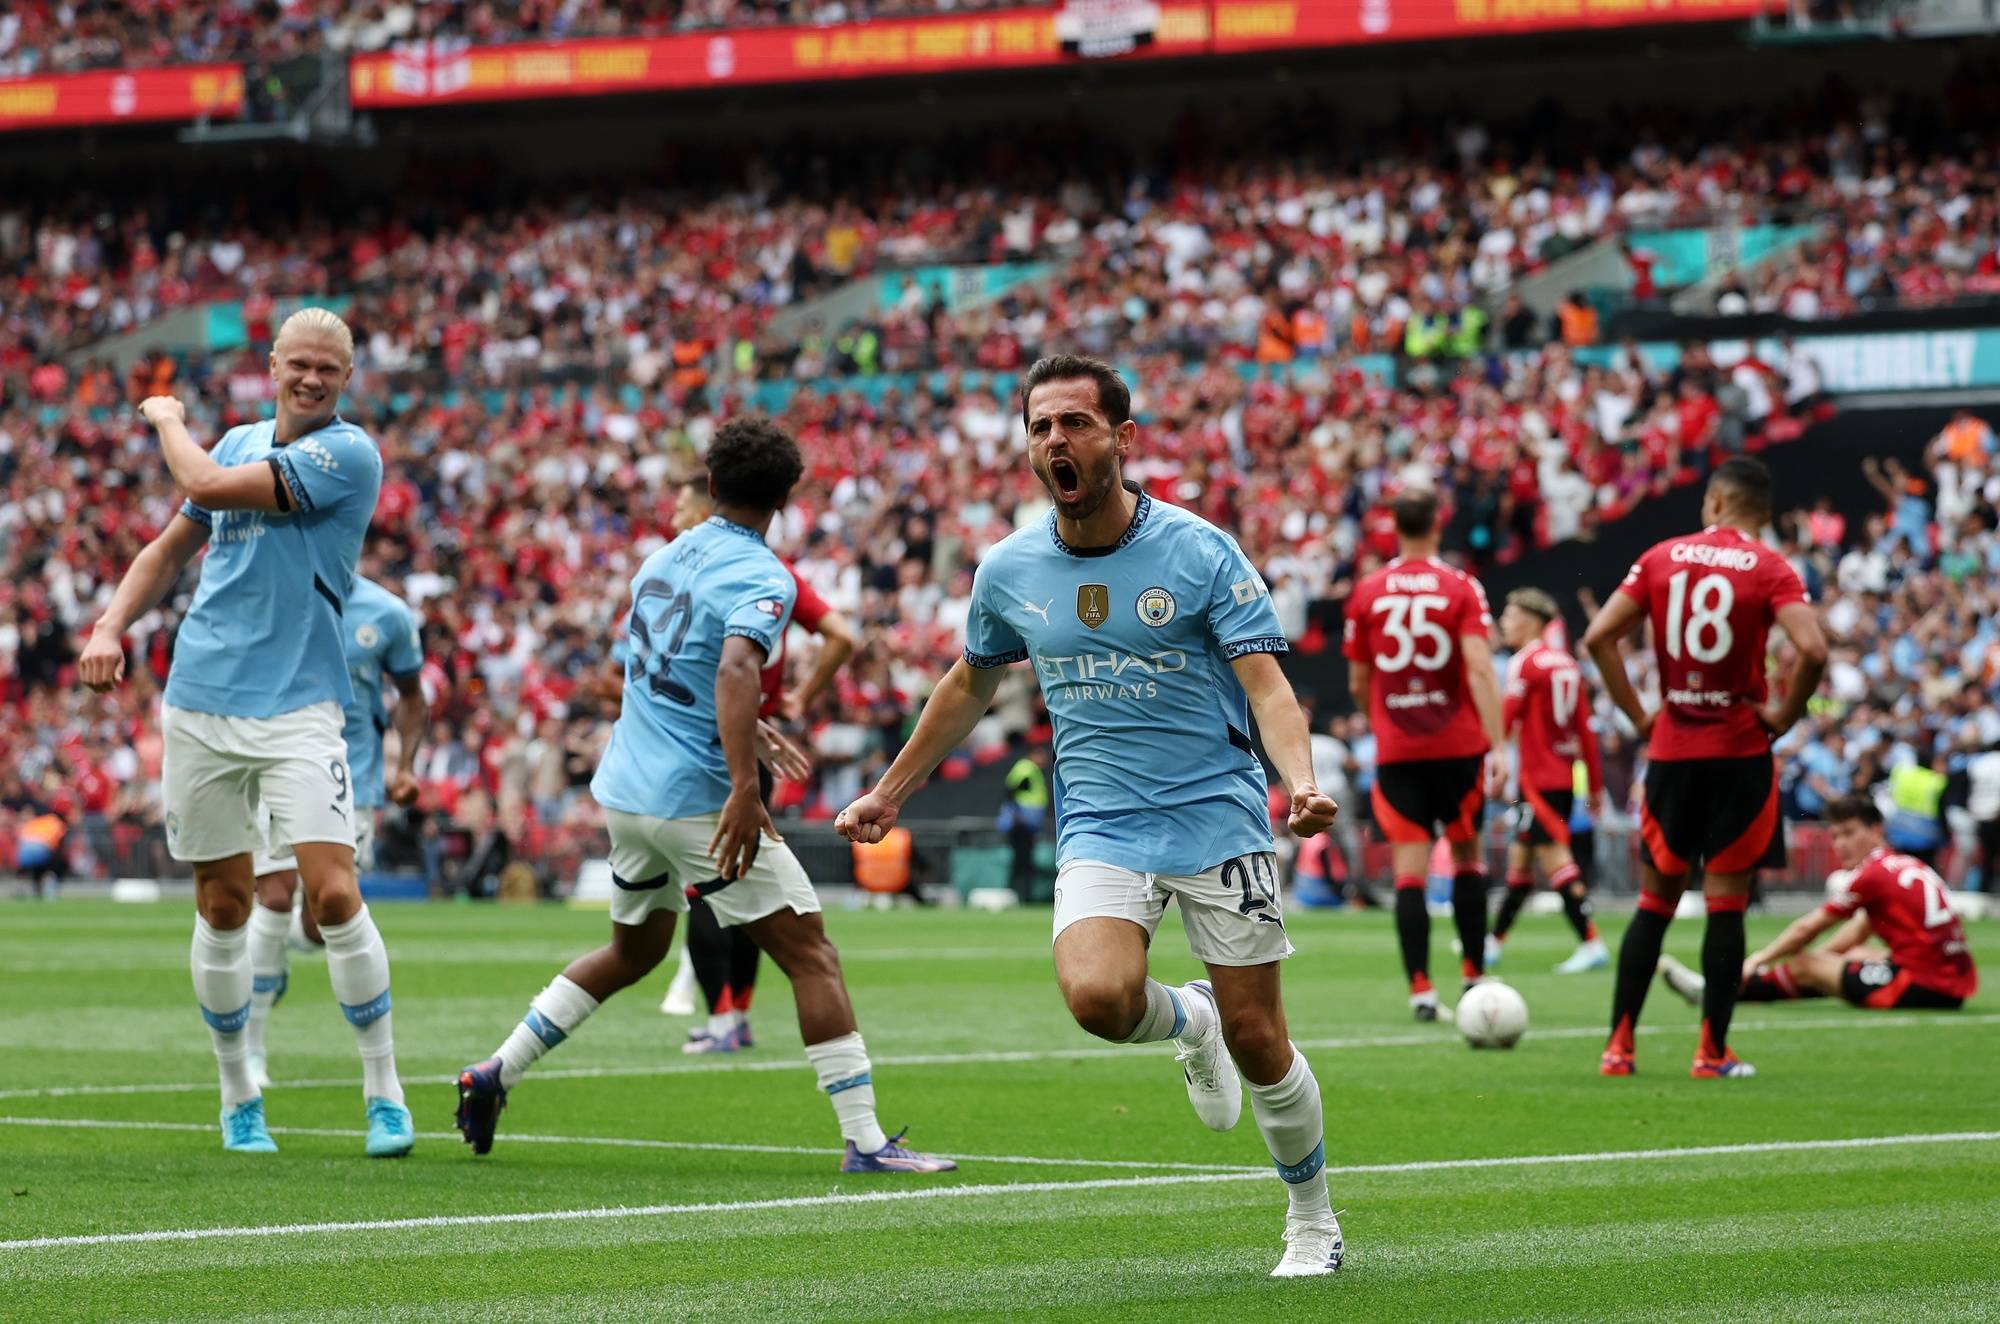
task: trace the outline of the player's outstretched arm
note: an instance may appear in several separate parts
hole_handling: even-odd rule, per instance
[[[1777,609],[1777,623],[1790,641],[1798,656],[1787,682],[1784,698],[1765,707],[1759,715],[1774,737],[1784,735],[1805,713],[1824,676],[1828,660],[1828,646],[1816,612],[1808,603],[1794,602]]]
[[[1632,723],[1643,740],[1650,732],[1654,716],[1644,709],[1625,667],[1620,641],[1638,629],[1644,618],[1644,608],[1638,600],[1623,592],[1614,592],[1594,617],[1584,636],[1584,646],[1598,668],[1607,694]]]
[[[785,696],[780,710],[788,721],[797,721],[802,717],[808,704],[821,692],[827,688],[855,651],[857,642],[853,629],[839,613],[829,610],[819,621],[812,631],[820,636],[823,642],[813,668],[804,683],[794,692]]]
[[[1853,915],[1817,950],[1829,955],[1845,955],[1866,942],[1873,931],[1866,911],[1858,911]]]
[[[972,666],[962,658],[943,677],[925,705],[917,725],[899,755],[874,788],[841,811],[834,823],[837,832],[855,842],[878,843],[894,825],[902,804],[950,752],[964,742],[990,706],[1005,668]]]
[[[175,514],[166,529],[135,557],[79,657],[79,678],[93,690],[106,691],[122,679],[125,667],[123,636],[134,621],[157,605],[177,581],[190,560],[203,548],[210,533],[205,525],[182,514]]]
[[[1338,805],[1317,787],[1312,769],[1309,732],[1294,691],[1273,654],[1251,653],[1233,659],[1231,665],[1248,698],[1263,745],[1291,797],[1290,828],[1297,837],[1309,838],[1331,827],[1338,813]]]
[[[226,467],[217,463],[192,437],[186,426],[184,405],[172,396],[152,396],[141,403],[139,411],[160,437],[162,454],[176,483],[196,505],[208,510],[253,510],[280,514],[292,508],[291,498],[274,463],[265,461]]]
[[[1787,959],[1801,951],[1818,935],[1840,922],[1841,917],[1822,906],[1796,919],[1773,941],[1746,958],[1743,970],[1746,976],[1766,966]]]

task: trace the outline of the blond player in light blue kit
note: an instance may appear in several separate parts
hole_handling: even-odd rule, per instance
[[[165,462],[188,499],[166,529],[134,559],[78,661],[83,683],[103,691],[124,677],[124,630],[166,596],[197,552],[208,547],[193,602],[180,626],[162,711],[168,851],[194,867],[197,913],[191,953],[192,982],[220,1069],[224,1148],[236,1152],[275,1152],[245,1043],[254,977],[247,947],[259,800],[270,809],[272,845],[290,849],[326,943],[330,981],[362,1053],[369,1156],[408,1154],[415,1137],[394,1064],[388,960],[382,940],[359,894],[355,868],[354,787],[342,734],[343,708],[353,697],[339,627],[380,485],[382,464],[374,440],[335,412],[352,370],[352,333],[335,313],[305,308],[283,323],[269,358],[277,393],[276,419],[232,429],[208,453],[190,436],[181,402],[165,395],[143,401],[140,412],[158,433]]]

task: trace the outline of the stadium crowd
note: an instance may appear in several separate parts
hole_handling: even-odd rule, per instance
[[[365,53],[412,41],[461,40],[477,45],[593,37],[652,36],[678,31],[798,24],[825,25],[1003,7],[1002,0],[475,0],[372,0],[368,3],[320,0],[23,0],[0,14],[0,77],[96,69],[143,68],[179,63],[279,61],[321,51]],[[1038,0],[1003,0],[1008,8]]]
[[[139,830],[158,816],[156,683],[165,673],[172,617],[158,612],[133,631],[134,682],[104,699],[65,684],[72,652],[122,569],[175,504],[132,402],[168,388],[189,399],[205,436],[267,410],[270,384],[256,350],[183,360],[142,357],[126,375],[62,352],[204,298],[241,299],[246,342],[262,346],[284,299],[348,294],[360,351],[347,411],[380,439],[389,470],[364,566],[422,611],[437,730],[418,767],[435,811],[471,834],[498,829],[536,857],[597,826],[585,785],[616,693],[603,665],[630,571],[668,527],[677,492],[716,421],[780,378],[846,378],[855,390],[794,389],[780,411],[813,465],[773,541],[864,635],[857,662],[808,715],[822,771],[783,802],[798,813],[826,814],[894,753],[923,688],[957,652],[973,566],[990,545],[1046,508],[1018,453],[1015,401],[987,380],[1061,344],[1114,353],[1132,376],[1146,440],[1131,475],[1235,532],[1267,577],[1287,631],[1302,650],[1325,648],[1329,612],[1370,557],[1393,554],[1383,497],[1405,482],[1436,483],[1450,505],[1446,550],[1476,566],[1591,533],[1648,494],[1697,480],[1719,456],[1796,436],[1816,403],[1818,368],[1803,351],[1718,366],[1693,344],[1668,368],[1565,317],[1550,327],[1511,304],[1487,327],[1478,302],[1571,245],[1644,218],[1688,217],[1740,196],[1775,191],[1814,204],[1836,181],[1819,146],[1644,148],[1607,167],[1514,157],[1497,130],[1427,127],[1451,167],[1418,150],[1390,166],[1219,165],[1199,123],[1186,123],[1175,170],[1110,172],[1086,150],[1066,180],[985,158],[975,172],[1021,183],[969,193],[953,183],[802,197],[779,186],[809,167],[752,167],[749,190],[693,204],[642,194],[475,217],[434,201],[336,226],[274,223],[243,208],[115,210],[92,198],[0,215],[0,701],[18,718],[0,730],[0,810]],[[853,275],[925,262],[1011,258],[1050,261],[1055,277],[962,313],[912,300],[872,325],[777,338],[768,317]],[[983,753],[1041,717],[1024,683],[977,739]],[[1871,159],[1886,198],[1929,167],[1892,152]],[[863,390],[876,375],[933,366],[938,380]],[[1356,352],[1379,350],[1396,361],[1388,379]]]

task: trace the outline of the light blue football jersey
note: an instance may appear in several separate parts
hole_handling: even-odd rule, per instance
[[[796,595],[796,582],[757,532],[715,515],[648,557],[632,582],[622,710],[590,790],[601,805],[630,813],[666,819],[691,817],[720,811],[732,789],[716,721],[715,684],[725,639],[742,635],[772,654],[788,626]]]
[[[339,419],[282,447],[274,444],[276,424],[270,420],[229,430],[210,453],[226,467],[269,461],[290,495],[291,512],[209,511],[185,501],[180,513],[208,528],[210,534],[194,600],[178,631],[164,702],[189,711],[263,719],[329,700],[346,706],[353,696],[342,644],[341,619],[381,484],[382,464],[375,442],[359,428]]]
[[[423,663],[418,620],[405,601],[375,582],[358,575],[348,596],[343,621],[344,649],[354,699],[345,708],[344,736],[353,780],[355,806],[365,809],[379,807],[386,799],[383,739],[389,721],[383,687],[383,673],[402,679],[420,673]]]
[[[1131,525],[1119,543],[1104,549],[1072,549],[1059,539],[1055,514],[1002,540],[977,568],[967,627],[966,661],[982,669],[1030,658],[1054,725],[1060,860],[1090,859],[1145,873],[1194,874],[1241,855],[1271,850],[1267,779],[1251,740],[1247,697],[1229,664],[1245,654],[1289,649],[1262,579],[1231,537],[1194,514],[1141,494]]]

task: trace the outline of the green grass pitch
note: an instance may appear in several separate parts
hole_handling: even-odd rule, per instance
[[[0,913],[0,1319],[555,1320],[1024,1319],[1047,1320],[1960,1320],[2000,1318],[2000,1005],[1989,992],[1958,1015],[1866,1014],[1829,1002],[1743,1008],[1734,1044],[1763,1074],[1747,1083],[1688,1080],[1695,1013],[1656,985],[1632,1080],[1595,1074],[1611,978],[1548,973],[1572,944],[1560,918],[1524,919],[1501,971],[1528,999],[1534,1028],[1513,1053],[1472,1053],[1450,1029],[1408,1019],[1389,922],[1383,915],[1297,914],[1285,982],[1293,1029],[1326,1093],[1330,1180],[1348,1240],[1347,1268],[1334,1278],[1272,1282],[1284,1201],[1247,1107],[1233,1134],[1210,1134],[1193,1117],[1168,1050],[1101,1045],[1069,1023],[1049,970],[1047,913],[831,913],[874,1064],[882,1120],[922,1148],[965,1156],[950,1178],[840,1177],[831,1112],[803,1062],[785,983],[767,967],[756,1008],[757,1048],[735,1059],[688,1060],[678,1050],[686,1024],[657,1011],[667,971],[608,1005],[514,1093],[493,1155],[475,1161],[451,1131],[453,1070],[489,1053],[556,969],[604,935],[602,911],[379,906],[394,965],[396,1036],[421,1139],[406,1161],[365,1160],[357,1064],[318,957],[298,958],[271,1031],[276,1157],[226,1156],[219,1148],[211,1058],[185,973],[189,909],[66,902]],[[1178,981],[1197,974],[1170,913],[1154,972]],[[1969,926],[1976,955],[2000,953],[2000,923]],[[1680,922],[1668,949],[1695,961],[1700,924]],[[1779,922],[1752,918],[1753,944]],[[1446,969],[1446,923],[1433,942]]]

